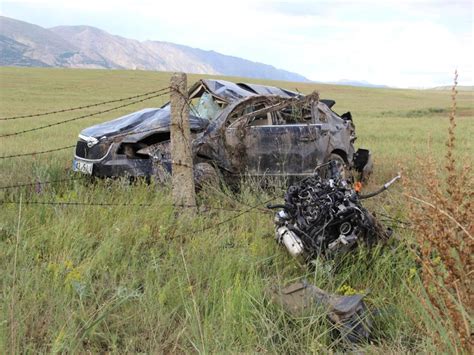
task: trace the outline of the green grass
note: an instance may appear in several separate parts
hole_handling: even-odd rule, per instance
[[[332,293],[345,284],[359,290],[371,289],[367,301],[370,307],[379,310],[375,323],[373,343],[360,345],[366,352],[435,352],[436,339],[420,301],[421,289],[413,257],[406,245],[412,238],[410,230],[398,228],[396,232],[403,242],[369,252],[364,250],[337,260],[337,269],[331,262],[319,262],[313,273],[301,267],[273,242],[273,214],[256,209],[217,227],[217,223],[239,214],[225,209],[243,209],[274,197],[282,199],[283,189],[263,191],[246,183],[237,195],[227,190],[207,189],[197,197],[201,204],[223,208],[207,210],[194,218],[173,215],[169,187],[141,184],[132,185],[119,180],[90,184],[80,181],[18,189],[0,190],[1,200],[106,202],[121,204],[151,204],[151,207],[118,207],[21,205],[4,204],[0,218],[0,254],[2,297],[0,348],[11,349],[13,335],[16,352],[192,352],[251,352],[304,353],[348,350],[347,345],[330,336],[330,328],[322,314],[316,312],[302,317],[290,317],[264,297],[267,287],[304,277]],[[337,112],[352,111],[358,134],[357,145],[372,149],[376,164],[373,186],[385,181],[403,167],[408,174],[417,175],[415,156],[434,155],[438,160],[443,158],[450,98],[449,92],[359,88],[313,84],[265,82],[304,92],[319,90],[322,97],[335,99]],[[0,117],[33,113],[89,104],[159,89],[168,85],[170,74],[158,72],[0,68]],[[0,156],[73,145],[81,128],[142,108],[161,106],[168,99],[160,98],[101,116],[14,137],[1,138]],[[61,179],[71,176],[72,150],[37,156],[0,160],[2,186],[25,182]],[[457,152],[472,164],[473,108],[473,92],[465,91],[458,94]],[[406,202],[400,194],[401,186],[396,186],[389,192],[366,203],[369,208],[406,219]],[[31,128],[94,111],[0,122],[0,134]],[[199,77],[191,75],[190,83]]]

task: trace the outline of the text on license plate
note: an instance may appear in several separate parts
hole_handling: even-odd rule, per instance
[[[79,160],[75,160],[73,166],[75,171],[78,171],[87,174],[92,175],[93,163],[78,161]]]

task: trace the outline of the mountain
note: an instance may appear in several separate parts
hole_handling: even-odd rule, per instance
[[[98,28],[87,26],[61,26],[48,29],[22,21],[0,16],[0,65],[81,68],[126,69],[169,71],[180,71],[199,74],[216,74],[265,79],[293,81],[310,81],[303,76],[268,65],[236,57],[167,42],[155,41],[139,41],[110,34]]]
[[[101,64],[95,64],[80,51],[80,49],[58,35],[42,27],[4,17],[0,17],[0,65],[32,66],[49,67],[87,67],[98,68]]]
[[[352,80],[343,79],[333,82],[329,82],[329,84],[339,85],[343,85],[361,87],[381,88],[388,88],[388,86],[384,85],[377,84],[373,84],[363,80],[358,81],[354,80]]]
[[[457,91],[474,91],[474,86],[468,86],[458,85],[456,88]],[[428,90],[452,90],[452,85],[448,85],[444,86],[440,86],[427,89]]]

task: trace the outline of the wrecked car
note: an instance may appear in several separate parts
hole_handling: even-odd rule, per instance
[[[221,80],[202,79],[195,83],[189,90],[189,118],[192,141],[193,164],[216,170],[225,177],[246,175],[257,176],[308,176],[313,174],[315,167],[331,159],[336,159],[346,168],[366,174],[371,170],[370,151],[362,149],[355,152],[353,144],[356,139],[355,129],[350,112],[340,116],[332,110],[335,100],[320,100],[317,93],[306,95],[275,87],[245,83],[237,83]],[[74,156],[73,170],[100,177],[127,176],[154,176],[170,173],[172,168],[170,152],[170,103],[158,108],[147,108],[116,119],[84,129],[79,135]]]

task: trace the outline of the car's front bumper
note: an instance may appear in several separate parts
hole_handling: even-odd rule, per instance
[[[100,177],[104,177],[139,176],[150,176],[153,172],[151,160],[147,159],[124,159],[122,160],[115,160],[106,162],[92,163],[92,166],[90,175]],[[81,161],[81,158],[74,158],[73,170],[88,174],[86,172],[78,169],[74,169],[74,165],[77,165],[77,161]]]
[[[73,170],[88,175],[100,177],[113,177],[130,176],[135,177],[152,175],[153,171],[152,159],[130,159],[125,155],[116,153],[118,147],[116,144],[112,144],[107,150],[105,155],[99,159],[92,159],[81,157],[75,154],[73,162]]]
[[[152,163],[151,159],[116,159],[107,161],[93,162],[78,157],[74,157],[73,166],[73,170],[79,172],[89,175],[101,177],[140,176],[150,176],[153,172]]]

